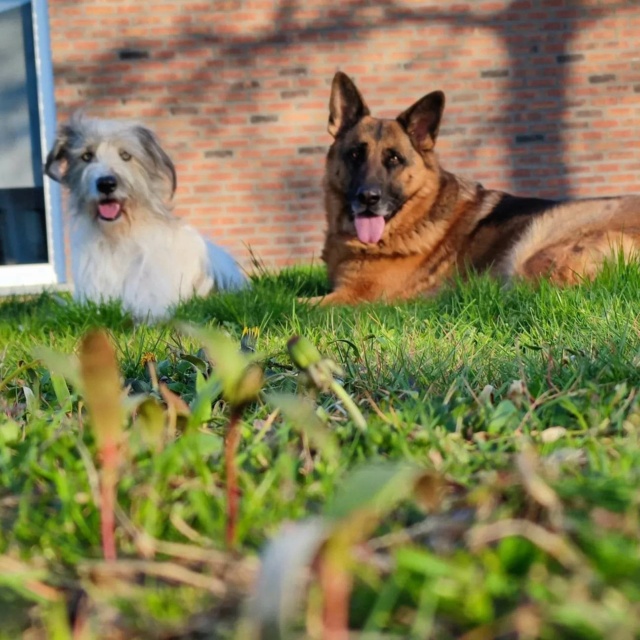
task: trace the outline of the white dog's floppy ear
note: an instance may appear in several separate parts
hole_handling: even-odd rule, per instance
[[[171,184],[171,196],[173,196],[177,187],[177,177],[175,167],[172,161],[168,155],[162,148],[155,134],[150,130],[143,126],[136,126],[135,131],[145,151],[153,161],[155,166],[160,172],[164,174]]]
[[[66,172],[66,166],[62,165],[68,165],[67,153],[69,141],[73,132],[73,128],[69,125],[63,125],[59,127],[53,147],[47,156],[44,168],[44,173],[52,179],[58,182],[62,182]]]

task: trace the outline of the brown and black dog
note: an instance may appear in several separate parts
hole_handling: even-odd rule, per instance
[[[610,255],[621,250],[628,257],[640,247],[640,196],[562,202],[520,197],[485,189],[482,185],[451,174],[440,167],[434,149],[446,97],[439,90],[428,94],[393,120],[373,118],[357,87],[344,73],[338,72],[333,79],[328,130],[335,139],[327,155],[324,189],[328,227],[322,256],[327,265],[332,290],[321,302],[351,304],[365,301],[406,299],[433,292],[457,271],[490,269],[497,276],[534,278],[546,276],[558,284],[570,284],[594,275]]]

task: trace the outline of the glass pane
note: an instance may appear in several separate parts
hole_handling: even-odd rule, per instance
[[[42,263],[48,260],[44,193],[41,161],[40,134],[37,91],[37,82],[30,2],[0,1],[0,119],[0,265]]]

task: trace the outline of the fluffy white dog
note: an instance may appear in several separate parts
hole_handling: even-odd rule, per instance
[[[233,258],[221,248],[207,241],[194,229],[172,214],[170,202],[176,188],[175,167],[153,133],[144,126],[116,121],[91,119],[76,114],[67,124],[60,127],[56,141],[46,160],[45,173],[68,188],[71,219],[71,247],[72,269],[76,298],[98,302],[117,298],[138,319],[160,319],[167,316],[176,304],[195,295],[204,295],[213,290],[229,290],[243,287],[246,281]]]

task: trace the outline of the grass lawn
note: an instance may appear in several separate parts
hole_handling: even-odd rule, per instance
[[[317,629],[338,611],[350,589],[349,622],[355,637],[463,639],[640,638],[640,403],[637,395],[640,384],[640,267],[633,265],[608,268],[595,283],[561,291],[545,284],[504,289],[486,277],[456,284],[432,300],[389,306],[325,309],[302,306],[295,296],[320,294],[326,287],[322,270],[299,269],[260,277],[250,291],[194,301],[179,308],[178,317],[204,327],[223,327],[239,345],[243,327],[260,327],[257,346],[265,372],[264,395],[244,409],[237,463],[240,498],[237,550],[226,551],[224,437],[231,412],[207,380],[212,374],[198,340],[172,326],[136,326],[115,307],[81,308],[62,295],[0,301],[0,638],[89,638],[244,638],[238,620],[261,607],[245,598],[256,579],[258,555],[285,525],[319,515],[332,536],[320,568],[354,582],[344,590],[329,580],[315,580],[309,594],[289,584],[282,599],[285,606],[300,597],[303,607],[294,617],[294,637],[341,638],[340,630],[322,636]],[[144,430],[151,423],[139,415],[128,421],[121,450],[116,513],[117,562],[103,561],[99,508],[100,461],[80,393],[33,356],[39,345],[71,355],[88,328],[104,326],[112,337],[124,382],[133,393],[160,397],[145,362],[152,360],[158,379],[184,401],[199,418],[174,420],[176,436],[162,439]],[[359,428],[333,392],[318,392],[314,400],[327,431],[314,433],[313,416],[274,411],[272,393],[303,393],[285,344],[292,335],[303,335],[344,368],[339,380],[367,419],[367,429]],[[291,525],[275,563],[282,569],[302,562],[294,544],[304,538],[304,527]],[[278,576],[263,576],[258,598],[277,600]],[[400,462],[428,472],[417,484],[407,470]],[[273,625],[262,637],[281,637]],[[348,555],[339,544],[356,541]]]

